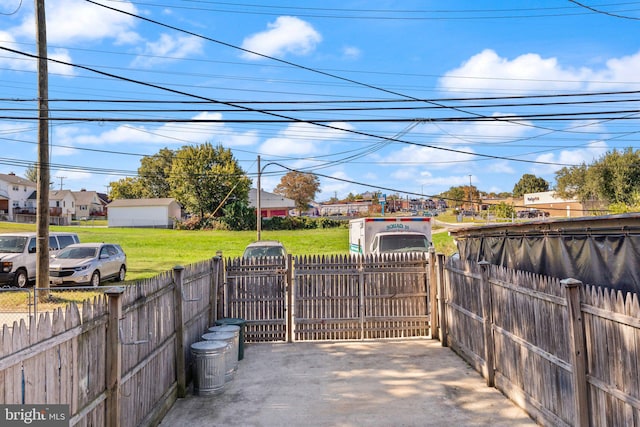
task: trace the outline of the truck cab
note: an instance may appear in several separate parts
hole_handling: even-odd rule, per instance
[[[370,253],[375,254],[403,252],[427,252],[431,244],[426,235],[421,233],[413,232],[385,232],[376,234],[371,245]]]

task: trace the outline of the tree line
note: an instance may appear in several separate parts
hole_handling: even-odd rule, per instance
[[[210,226],[213,221],[220,221],[233,229],[255,229],[255,209],[248,206],[251,180],[234,157],[230,149],[208,143],[195,146],[184,146],[176,151],[165,147],[156,154],[142,157],[137,177],[128,177],[110,183],[110,199],[130,198],[174,198],[182,205],[183,209],[194,217],[194,228]],[[555,173],[556,184],[553,190],[559,198],[574,199],[591,206],[598,206],[603,212],[620,213],[640,210],[640,151],[629,148],[622,151],[614,150],[605,154],[592,163],[562,168]],[[549,181],[531,174],[524,174],[514,186],[511,193],[485,193],[473,185],[455,186],[437,196],[448,201],[449,207],[458,208],[481,203],[483,198],[521,197],[527,193],[543,192],[551,189]],[[304,213],[320,191],[320,185],[317,175],[295,171],[290,171],[284,175],[273,192],[295,201],[295,208],[300,213]],[[513,206],[504,204],[492,206],[497,215],[508,217],[514,214]],[[350,194],[349,199],[358,199],[357,195]]]

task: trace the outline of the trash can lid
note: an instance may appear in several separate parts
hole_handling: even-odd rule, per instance
[[[216,320],[216,324],[219,325],[231,324],[240,326],[245,324],[246,322],[244,319],[240,318],[223,318]]]
[[[222,350],[229,344],[225,341],[209,340],[204,340],[206,341],[201,341],[191,344],[192,351],[199,353],[203,353],[214,352]]]
[[[241,329],[241,327],[240,326],[228,324],[229,325],[220,325],[211,327],[207,330],[210,332],[226,332],[239,333]]]
[[[224,341],[233,339],[237,336],[234,333],[230,332],[211,332],[203,334],[202,337],[203,340],[219,340]]]

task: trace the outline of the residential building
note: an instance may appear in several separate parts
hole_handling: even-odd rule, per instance
[[[49,195],[49,200],[50,214],[53,218],[58,216],[59,220],[51,222],[61,225],[69,225],[76,213],[76,200],[72,191],[68,190],[50,190]]]
[[[31,202],[29,198],[37,190],[37,184],[24,178],[19,177],[12,173],[7,174],[0,174],[0,219],[15,221],[17,215],[23,212],[31,212],[35,213],[35,204]]]
[[[268,192],[262,190],[260,193],[260,208],[262,218],[268,219],[274,217],[284,217],[289,216],[289,211],[295,208],[295,201],[280,195]],[[257,191],[254,187],[249,190],[249,206],[255,208],[257,207],[257,199],[256,201]]]
[[[105,200],[95,191],[88,191],[84,188],[79,191],[75,191],[73,192],[76,202],[75,218],[78,219],[89,218],[95,216],[105,216],[106,212],[105,208],[107,204]]]

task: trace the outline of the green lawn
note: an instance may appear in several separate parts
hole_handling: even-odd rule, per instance
[[[220,250],[225,257],[237,257],[241,255],[246,245],[256,240],[256,231],[235,232],[225,231],[198,231],[134,228],[113,228],[80,226],[52,227],[50,231],[63,231],[76,232],[82,242],[108,242],[120,244],[126,252],[128,260],[128,269],[127,280],[134,280],[152,277],[177,265],[185,265],[211,258]],[[325,254],[348,254],[348,228],[331,229],[298,230],[292,231],[262,231],[261,240],[280,240],[292,255]],[[449,255],[455,251],[452,239],[447,233],[434,233],[433,240],[437,251]],[[0,221],[0,233],[16,231],[36,231],[36,224],[18,224]]]

